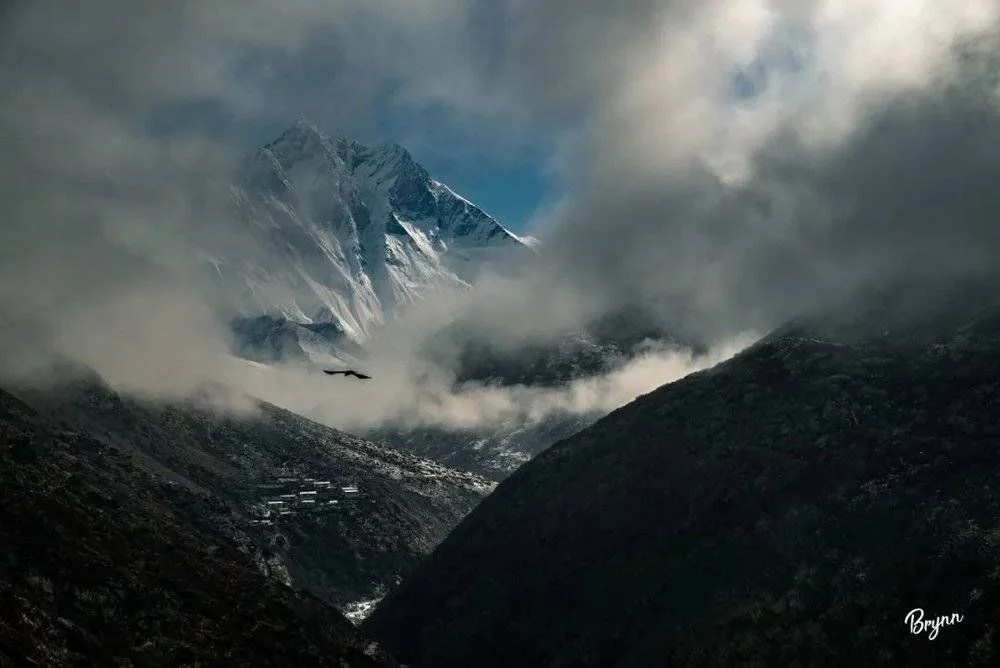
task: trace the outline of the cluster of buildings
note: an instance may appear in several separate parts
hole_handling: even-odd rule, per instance
[[[343,504],[348,503],[360,496],[360,490],[357,485],[310,478],[281,477],[272,482],[258,484],[257,489],[262,498],[251,507],[252,518],[251,523],[257,525],[270,525],[284,518],[304,513],[326,512],[336,510]]]

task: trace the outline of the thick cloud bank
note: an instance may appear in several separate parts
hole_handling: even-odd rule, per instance
[[[393,2],[386,0],[214,0],[154,4],[116,0],[13,0],[0,9],[0,192],[4,219],[0,229],[0,349],[5,373],[23,372],[51,351],[80,359],[124,387],[172,395],[188,393],[205,380],[224,379],[293,406],[306,402],[333,422],[423,419],[465,424],[539,410],[608,408],[725,354],[744,331],[764,331],[799,311],[873,283],[897,279],[989,275],[1000,263],[998,113],[997,4],[991,0],[729,0],[604,3],[448,0]],[[239,129],[261,127],[307,114],[343,134],[377,132],[378,119],[405,117],[417,143],[425,121],[476,141],[454,150],[488,153],[544,145],[561,189],[536,217],[545,260],[512,276],[487,277],[473,294],[451,298],[426,314],[402,318],[373,349],[377,382],[323,405],[328,387],[295,370],[287,382],[257,380],[264,371],[226,358],[226,328],[218,321],[216,297],[198,277],[194,247],[223,243],[260,253],[226,214],[226,186],[234,160],[250,148]],[[528,388],[451,390],[451,370],[426,366],[419,343],[452,316],[509,346],[566,332],[622,305],[641,306],[669,328],[708,341],[714,353],[700,360],[663,352],[640,358],[612,377],[577,384],[557,394]]]

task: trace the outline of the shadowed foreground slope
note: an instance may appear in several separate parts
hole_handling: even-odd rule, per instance
[[[462,523],[411,578],[382,602],[364,628],[387,644],[400,660],[423,668],[459,666],[568,666],[996,665],[1000,657],[1000,465],[1000,309],[964,307],[970,295],[943,298],[933,316],[899,307],[846,311],[836,319],[803,321],[783,328],[724,364],[656,390],[546,451],[507,480]],[[964,622],[941,629],[936,639],[910,634],[903,618],[916,607],[931,617],[961,613]]]
[[[76,432],[59,428],[10,394],[0,393],[0,666],[38,665],[51,666],[107,665],[124,666],[236,665],[389,667],[397,664],[334,609],[310,595],[299,593],[263,575],[222,528],[229,513],[220,502],[150,476],[131,465],[126,456]]]

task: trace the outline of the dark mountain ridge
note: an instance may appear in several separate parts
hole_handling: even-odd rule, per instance
[[[787,325],[723,364],[658,389],[550,448],[503,482],[375,612],[364,628],[387,643],[401,660],[425,667],[534,665],[545,666],[996,665],[995,629],[1000,621],[1000,410],[1000,311],[994,287],[979,291],[900,288],[876,293],[835,313],[820,313]],[[942,629],[935,640],[911,633],[903,618],[918,607],[930,618],[958,612],[965,621]]]

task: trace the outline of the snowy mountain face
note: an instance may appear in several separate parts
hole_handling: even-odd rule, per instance
[[[432,177],[401,147],[392,143],[370,148],[350,140],[328,137],[308,122],[298,121],[278,138],[247,157],[233,191],[236,207],[264,252],[257,257],[211,257],[219,278],[245,317],[267,315],[301,324],[329,323],[342,330],[347,339],[361,341],[398,308],[416,301],[436,287],[468,286],[487,263],[501,260],[508,253],[530,252],[531,243],[512,234],[486,213]]]
[[[230,323],[233,336],[233,352],[239,357],[264,364],[297,361],[319,364],[354,364],[365,356],[365,351],[346,337],[345,332],[339,324],[326,322],[299,323],[280,316],[262,315],[258,316],[237,318]]]

